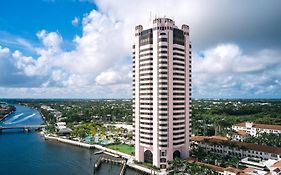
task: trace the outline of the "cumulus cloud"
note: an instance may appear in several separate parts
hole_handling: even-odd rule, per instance
[[[219,93],[221,97],[231,98],[229,97],[253,97],[261,95],[280,94],[281,90],[280,82],[281,78],[281,52],[276,50],[271,50],[265,49],[252,54],[245,54],[241,48],[234,44],[222,44],[212,48],[208,49],[194,56],[193,63],[193,77],[194,93],[199,97],[216,97]]]
[[[126,84],[130,83],[131,77],[131,66],[124,66],[118,69],[112,70],[112,69],[105,71],[101,73],[96,77],[96,81],[98,85],[104,85],[121,84]]]
[[[178,0],[175,4],[173,0],[162,1],[158,0],[154,1],[146,0],[142,1],[130,0],[117,1],[111,0],[95,0],[98,10],[93,10],[80,19],[76,16],[71,22],[75,26],[81,23],[82,27],[82,36],[76,35],[73,40],[74,49],[66,51],[61,47],[64,42],[63,37],[57,32],[40,30],[36,35],[43,45],[34,47],[34,50],[38,56],[32,57],[24,54],[20,49],[12,52],[7,48],[0,48],[0,55],[7,57],[5,64],[10,65],[15,71],[17,76],[21,76],[24,81],[20,84],[27,94],[29,90],[23,88],[34,86],[28,94],[42,94],[49,91],[53,94],[66,96],[73,95],[84,97],[83,93],[93,97],[103,96],[108,97],[130,97],[131,93],[131,69],[130,60],[134,34],[134,26],[140,24],[149,27],[152,18],[166,16],[174,19],[179,27],[183,23],[191,25],[191,36],[194,54],[193,69],[194,97],[234,97],[246,95],[253,97],[257,95],[280,94],[280,81],[281,68],[280,52],[275,48],[281,45],[279,39],[281,35],[280,31],[281,3],[276,1],[276,3],[262,2],[254,4],[249,1],[240,0],[233,2],[226,2],[222,0],[205,1],[197,0]],[[23,41],[18,41],[24,45],[30,48],[30,43]],[[221,44],[215,47],[218,43],[228,43],[233,41],[237,44]],[[263,10],[256,10],[256,8],[263,8]],[[59,90],[64,93],[59,94]]]
[[[115,18],[94,10],[83,18],[83,32],[82,36],[76,36],[73,40],[76,48],[70,51],[63,51],[60,45],[64,42],[62,36],[57,32],[49,32],[45,30],[41,30],[36,34],[38,38],[42,43],[42,47],[36,47],[35,50],[39,56],[37,57],[25,56],[21,51],[17,50],[11,54],[15,61],[15,66],[23,74],[30,77],[35,76],[45,77],[40,80],[43,87],[55,86],[68,87],[72,86],[79,87],[99,85],[118,84],[128,82],[128,76],[122,76],[125,74],[129,74],[130,70],[128,67],[128,57],[129,55],[126,47],[120,43],[123,36],[117,34],[122,32],[122,24]],[[109,72],[113,72],[109,75],[117,74],[113,77],[121,77],[115,80],[105,77]],[[116,69],[116,67],[124,67],[120,69]]]
[[[37,33],[37,37],[42,41],[44,47],[43,49],[39,48],[37,50],[38,54],[44,55],[46,54],[50,54],[50,55],[57,52],[62,51],[60,50],[60,46],[61,44],[63,39],[62,38],[59,34],[55,32],[50,32],[49,34],[46,30],[42,30]]]
[[[28,77],[21,72],[21,70],[19,70],[16,64],[17,64],[17,61],[13,58],[12,54],[14,54],[8,48],[0,46],[0,87],[19,87],[23,86],[27,87],[38,86],[39,82],[38,79],[42,79],[41,78],[36,76],[31,78]],[[7,93],[2,93],[5,94]]]
[[[148,27],[150,18],[167,16],[175,20],[178,25],[185,23],[190,25],[191,29],[191,39],[195,50],[199,51],[218,43],[236,41],[244,47],[257,48],[281,46],[279,38],[281,38],[281,23],[279,22],[281,19],[281,1],[271,0],[273,1],[261,1],[257,3],[253,3],[253,1],[236,0],[236,1],[213,0],[209,1],[199,0],[177,0],[176,2],[173,0],[152,0],[143,0],[140,2],[137,0],[124,0],[120,1],[110,0],[95,0],[101,12],[117,17],[120,20],[124,22],[124,32],[128,35],[132,36],[133,32],[132,27],[139,24],[141,24]],[[127,44],[130,43],[130,40],[125,40]]]

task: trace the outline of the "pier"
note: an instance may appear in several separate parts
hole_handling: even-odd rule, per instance
[[[118,160],[114,159],[101,156],[100,158],[99,156],[99,158],[94,165],[94,170],[98,169],[100,166],[102,162],[108,162],[116,164],[121,164],[122,168],[121,166],[120,174],[118,175],[123,175],[125,174],[126,166],[126,160],[122,159],[123,160]]]
[[[23,131],[27,131],[45,128],[47,126],[45,125],[18,125],[14,126],[0,126],[0,132],[2,132],[4,130],[18,129],[22,129]]]

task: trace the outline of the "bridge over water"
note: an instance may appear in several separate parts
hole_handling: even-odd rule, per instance
[[[17,125],[13,126],[0,126],[0,132],[4,131],[2,130],[17,129],[22,129],[23,131],[27,131],[39,129],[45,128],[47,125]]]

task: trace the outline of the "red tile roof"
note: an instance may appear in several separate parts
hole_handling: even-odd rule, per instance
[[[224,169],[226,171],[236,173],[236,174],[244,172],[240,169],[239,169],[232,167],[228,167]]]
[[[222,167],[221,167],[214,165],[201,162],[196,162],[196,164],[201,165],[203,165],[210,169],[214,170],[212,171],[220,172],[224,172],[224,168]]]
[[[245,172],[243,170],[232,167],[230,167],[225,168],[218,166],[214,165],[201,162],[195,162],[196,164],[206,166],[208,168],[213,170],[214,171],[223,173],[225,171],[232,172],[238,175],[250,175]]]
[[[228,138],[221,136],[209,136],[211,137],[203,136],[192,136],[192,140],[195,141],[215,141],[213,142],[220,141],[227,141],[228,139]]]
[[[271,167],[276,167],[281,168],[281,160],[277,162],[272,165]]]
[[[234,145],[232,146],[235,146],[239,147],[243,149],[243,148],[247,150],[253,150],[263,152],[271,153],[281,155],[281,148],[277,147],[273,147],[264,145],[260,145],[256,144],[243,142],[231,141],[227,140],[227,138],[225,139],[219,139],[211,137],[203,136],[193,136],[192,139],[192,141],[202,142],[205,141],[216,143],[230,143]]]

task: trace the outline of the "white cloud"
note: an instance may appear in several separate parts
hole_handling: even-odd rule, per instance
[[[53,54],[57,52],[61,51],[60,46],[63,40],[61,36],[58,33],[54,32],[50,32],[49,34],[46,30],[42,30],[37,33],[37,36],[42,42],[45,47],[42,50],[41,48],[37,49],[38,54],[44,55],[47,54]]]
[[[73,26],[78,26],[79,22],[79,18],[78,17],[74,17],[74,18],[71,22]]]
[[[252,3],[244,5],[242,9],[239,2],[226,3],[219,0],[209,1],[178,0],[177,2],[171,0],[163,1],[157,0],[153,1],[147,0],[142,1],[126,0],[121,1],[111,0],[95,0],[99,11],[93,10],[89,13],[84,15],[83,20],[76,17],[71,21],[73,25],[82,24],[82,35],[74,37],[73,41],[75,48],[70,51],[64,51],[61,46],[64,42],[62,37],[58,32],[38,31],[37,36],[43,45],[34,49],[39,56],[35,57],[26,56],[20,51],[15,51],[12,55],[15,60],[16,67],[24,74],[29,77],[45,77],[39,79],[42,90],[38,89],[34,90],[38,94],[50,91],[57,95],[59,90],[64,92],[61,94],[78,94],[79,89],[84,92],[88,89],[87,94],[97,98],[101,94],[106,97],[110,94],[114,96],[122,96],[129,97],[131,93],[131,87],[130,78],[131,66],[129,65],[134,34],[134,25],[143,24],[146,28],[150,23],[150,17],[165,16],[175,19],[176,23],[179,27],[184,23],[191,25],[191,37],[194,50],[201,54],[194,53],[193,69],[194,95],[200,97],[215,96],[235,96],[257,92],[262,93],[261,89],[268,87],[268,91],[277,92],[280,86],[281,68],[280,70],[280,52],[278,51],[264,49],[255,53],[245,54],[238,44],[222,44],[214,48],[203,49],[207,46],[213,45],[219,42],[232,41],[233,38],[246,38],[245,33],[252,34],[253,28],[262,30],[257,25],[265,25],[268,20],[259,19],[277,15],[274,9],[269,14],[252,9]],[[31,46],[24,41],[17,41],[26,47]],[[232,11],[237,7],[240,11]],[[240,21],[244,21],[243,26]],[[29,93],[34,92],[30,89]],[[50,90],[51,87],[56,90]],[[203,54],[204,58],[199,55]]]
[[[24,56],[21,52],[17,50],[12,54],[13,58],[15,58],[16,67],[19,69],[23,70],[23,73],[28,76],[33,76],[38,74],[39,73],[40,73],[39,69],[36,65],[37,62],[31,57]]]
[[[202,97],[215,97],[218,93],[223,97],[235,97],[239,96],[243,98],[243,94],[250,95],[272,93],[280,92],[281,87],[279,83],[281,74],[280,67],[281,69],[281,52],[274,50],[262,50],[253,54],[244,54],[240,47],[234,44],[222,44],[206,50],[199,55],[194,55],[193,64],[193,81],[195,89],[195,95]]]
[[[117,74],[119,73],[112,71],[106,71],[108,72],[103,72],[99,75],[96,78],[96,82],[101,85],[106,85],[113,84],[120,81],[123,78],[119,75]]]
[[[37,37],[42,41],[43,47],[37,48],[35,50],[39,56],[36,58],[29,57],[24,55],[19,51],[14,51],[13,56],[16,60],[16,65],[22,72],[28,76],[51,76],[44,82],[43,86],[49,86],[55,82],[60,83],[61,86],[70,87],[68,86],[82,87],[90,85],[94,86],[96,81],[99,85],[114,84],[118,84],[122,82],[128,82],[128,76],[120,76],[120,73],[128,74],[131,70],[127,68],[128,50],[124,45],[119,45],[123,40],[123,36],[118,34],[122,32],[122,25],[118,20],[111,16],[105,15],[94,10],[83,18],[83,32],[82,36],[76,36],[73,41],[76,46],[74,50],[67,52],[62,50],[61,47],[63,40],[59,33],[55,32],[47,32],[46,30],[42,30],[37,33]],[[108,78],[106,79],[105,75],[112,71],[121,77],[115,80]],[[125,67],[121,69],[116,69],[116,67]]]
[[[124,66],[117,69],[112,69],[105,71],[101,73],[96,77],[96,81],[98,85],[106,85],[119,84],[123,83],[127,84],[130,83],[131,77],[131,66]]]

